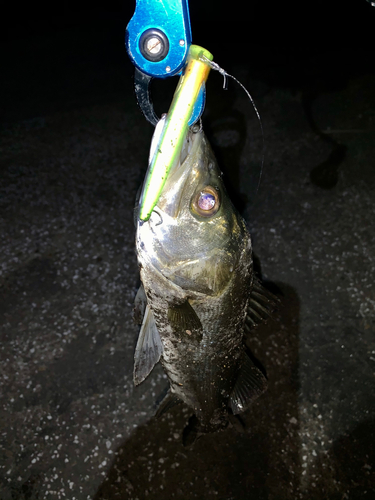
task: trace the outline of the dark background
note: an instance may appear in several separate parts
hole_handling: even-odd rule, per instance
[[[50,3],[45,7],[32,2],[1,7],[0,56],[0,336],[0,500],[91,499],[159,500],[164,499],[268,500],[375,499],[375,327],[375,239],[375,77],[374,54],[375,9],[364,0],[346,2],[256,1],[243,3],[190,0],[193,42],[210,50],[219,64],[242,81],[252,94],[264,126],[265,156],[261,185],[257,190],[262,161],[262,137],[257,119],[245,93],[233,83],[223,92],[221,75],[210,73],[203,127],[217,155],[232,200],[246,218],[252,236],[257,272],[282,301],[274,319],[248,336],[248,346],[267,372],[270,388],[242,417],[242,424],[202,438],[189,448],[183,446],[182,435],[192,411],[181,405],[159,420],[154,420],[155,403],[167,382],[159,366],[139,388],[132,386],[133,354],[139,328],[132,323],[133,300],[139,283],[134,246],[133,203],[145,173],[152,130],[137,107],[133,92],[133,69],[124,49],[124,30],[134,10],[134,2],[105,2],[98,8],[83,2]],[[157,113],[167,111],[176,78],[154,83],[153,92]]]
[[[54,3],[44,6],[31,2],[11,5],[2,15],[0,38],[2,42],[1,117],[6,121],[17,116],[27,117],[68,106],[73,99],[89,102],[112,97],[114,93],[122,92],[132,68],[124,50],[124,33],[126,25],[134,11],[135,2],[106,2],[95,7],[88,2],[68,2]],[[373,71],[373,50],[374,10],[366,0],[341,2],[330,0],[310,3],[297,1],[255,1],[231,4],[223,1],[203,1],[191,2],[190,8],[193,42],[209,49],[221,66],[228,68],[236,61],[251,65],[254,76],[295,89],[308,85],[311,79],[320,79],[322,85],[328,85],[333,78],[333,84],[344,83],[350,74]],[[313,58],[321,55],[325,63],[323,67],[315,68]]]

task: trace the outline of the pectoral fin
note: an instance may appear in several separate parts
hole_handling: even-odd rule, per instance
[[[134,381],[135,385],[139,385],[150,373],[157,362],[158,362],[163,351],[163,346],[155,322],[153,314],[149,306],[147,304],[135,352],[134,361]]]
[[[202,325],[200,320],[193,308],[188,301],[187,301],[182,304],[177,306],[171,307],[168,310],[168,319],[172,327],[175,332],[185,336],[186,334],[186,337],[191,336],[192,339],[196,339],[201,340],[203,335],[202,330]]]
[[[229,400],[229,404],[234,414],[237,414],[243,412],[248,409],[252,402],[256,400],[267,388],[267,379],[259,369],[255,366],[246,353],[244,354],[245,358]]]

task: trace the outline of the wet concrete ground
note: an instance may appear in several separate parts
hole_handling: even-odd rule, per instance
[[[259,126],[246,95],[232,83],[225,94],[220,76],[210,75],[207,108],[202,122],[225,173],[233,201],[242,209],[251,231],[255,253],[265,284],[280,296],[281,305],[273,321],[255,331],[248,339],[249,347],[268,373],[269,389],[242,418],[245,429],[229,428],[218,434],[204,436],[188,449],[182,445],[182,433],[192,412],[186,407],[177,407],[160,420],[154,420],[155,402],[167,383],[160,366],[138,389],[132,383],[133,356],[138,330],[130,317],[138,281],[132,212],[134,198],[145,171],[152,129],[137,110],[132,91],[131,68],[124,57],[119,24],[103,20],[104,29],[83,34],[79,29],[61,30],[28,39],[13,39],[3,44],[3,57],[0,202],[1,224],[0,310],[1,314],[0,500],[89,499],[215,499],[219,500],[268,499],[375,499],[375,338],[374,334],[375,212],[375,75],[372,56],[364,47],[336,47],[297,53],[257,46],[252,57],[233,58],[218,47],[214,57],[249,88],[262,116],[266,147],[261,187],[255,196],[262,144]],[[163,112],[171,94],[157,86],[155,101]]]

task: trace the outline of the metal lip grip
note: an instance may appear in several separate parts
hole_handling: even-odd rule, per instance
[[[127,52],[134,65],[142,72],[152,77],[164,78],[178,74],[184,65],[192,38],[188,5],[188,0],[137,0],[134,14],[127,26],[125,40]]]

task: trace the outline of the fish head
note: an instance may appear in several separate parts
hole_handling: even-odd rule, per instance
[[[210,146],[203,132],[194,132],[190,130],[187,135],[180,158],[170,171],[157,204],[148,221],[138,221],[137,234],[138,259],[144,266],[150,265],[157,269],[163,276],[184,290],[207,295],[219,295],[227,285],[236,269],[242,253],[250,250],[250,239],[243,220],[232,204],[224,186],[222,175]]]

